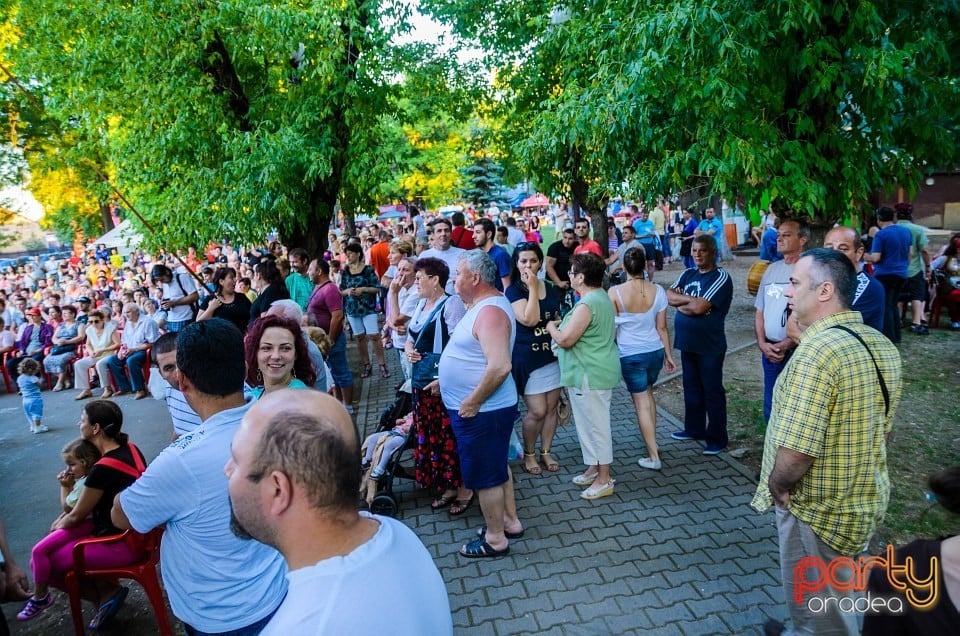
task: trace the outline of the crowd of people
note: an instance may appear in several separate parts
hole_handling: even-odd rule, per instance
[[[552,445],[565,403],[569,403],[583,462],[573,481],[586,502],[614,495],[614,440],[610,417],[612,390],[623,382],[630,393],[647,455],[636,460],[642,469],[661,471],[653,387],[662,371],[675,372],[674,347],[681,353],[685,427],[672,438],[704,442],[703,455],[718,456],[728,445],[723,369],[727,347],[724,322],[734,296],[731,275],[720,266],[723,225],[710,208],[699,221],[687,209],[675,225],[658,205],[612,231],[606,248],[593,240],[589,220],[575,218],[544,251],[538,218],[480,217],[467,229],[463,214],[426,220],[413,208],[409,222],[367,228],[356,237],[331,233],[329,251],[319,256],[275,241],[263,249],[235,249],[229,244],[211,246],[200,256],[192,247],[184,260],[135,251],[123,260],[102,249],[33,271],[12,272],[0,282],[4,372],[19,387],[32,432],[43,432],[41,383],[56,392],[75,388],[82,404],[79,439],[62,450],[67,468],[59,477],[64,511],[33,551],[34,592],[17,618],[29,621],[53,604],[48,587],[60,587],[73,544],[85,537],[165,526],[161,557],[171,607],[188,633],[280,633],[308,626],[337,631],[354,625],[345,613],[329,611],[340,601],[376,594],[409,611],[363,619],[384,629],[446,633],[453,631],[442,577],[413,532],[390,519],[357,511],[361,469],[373,456],[362,455],[353,422],[355,376],[372,376],[371,346],[379,374],[391,377],[386,357],[392,348],[412,394],[412,414],[383,438],[411,436],[417,486],[431,494],[431,508],[462,516],[477,501],[485,524],[458,549],[465,559],[505,556],[524,530],[507,453],[521,407],[522,470],[546,477],[562,468]],[[811,536],[825,559],[853,554],[874,529],[889,492],[882,447],[901,391],[899,354],[882,328],[890,315],[889,290],[862,271],[862,261],[890,264],[884,225],[866,254],[858,231],[834,227],[821,249],[807,250],[810,234],[804,221],[784,217],[760,233],[761,246],[776,231],[774,261],[760,281],[755,324],[764,377],[764,414],[770,422],[756,509],[776,504],[784,572],[802,556]],[[123,432],[119,396],[149,397],[163,398],[173,421],[172,444],[149,465]],[[101,583],[83,590],[96,609],[90,628],[108,624],[125,600],[126,588]],[[922,262],[956,277],[960,236],[954,236],[942,255]],[[667,289],[652,279],[675,252],[686,266]],[[102,566],[134,559],[129,543],[88,557]],[[348,335],[356,341],[359,368],[351,369],[346,356]],[[870,512],[854,523],[847,519],[850,504]],[[666,317],[669,305],[676,309],[672,344]],[[320,600],[310,592],[318,586],[339,591]],[[374,565],[381,573],[373,587],[364,567]],[[801,612],[793,616],[796,625],[812,619]],[[332,559],[349,556],[346,568]]]

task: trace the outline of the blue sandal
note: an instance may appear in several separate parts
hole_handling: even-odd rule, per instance
[[[87,627],[92,630],[97,630],[105,625],[114,618],[122,606],[129,592],[129,588],[125,587],[121,587],[113,596],[100,606],[96,614]]]
[[[462,546],[460,554],[467,558],[491,558],[508,555],[510,549],[509,545],[501,550],[496,550],[486,542],[484,537],[480,537]]]

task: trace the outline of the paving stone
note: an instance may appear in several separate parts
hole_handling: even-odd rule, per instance
[[[682,624],[691,620],[695,617],[685,605],[680,604],[664,607],[647,608],[646,613],[654,625],[660,626],[672,623],[678,623]]]
[[[716,616],[708,615],[702,618],[688,622],[683,625],[683,632],[685,636],[711,635],[728,633],[726,625]]]
[[[693,586],[689,584],[682,584],[653,590],[654,593],[661,602],[663,606],[668,606],[679,603],[683,601],[699,598],[699,591]]]
[[[532,633],[538,630],[536,622],[532,616],[528,615],[494,621],[495,634],[519,634]]]

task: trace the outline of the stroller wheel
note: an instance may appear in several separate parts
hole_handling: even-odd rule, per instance
[[[385,494],[380,494],[374,498],[370,506],[370,512],[376,514],[392,517],[394,517],[398,509],[397,503],[392,496]]]

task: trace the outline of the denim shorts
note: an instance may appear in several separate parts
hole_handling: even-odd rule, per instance
[[[631,355],[620,358],[622,376],[630,393],[642,393],[655,383],[663,366],[664,356],[664,350],[660,349],[655,351]]]

